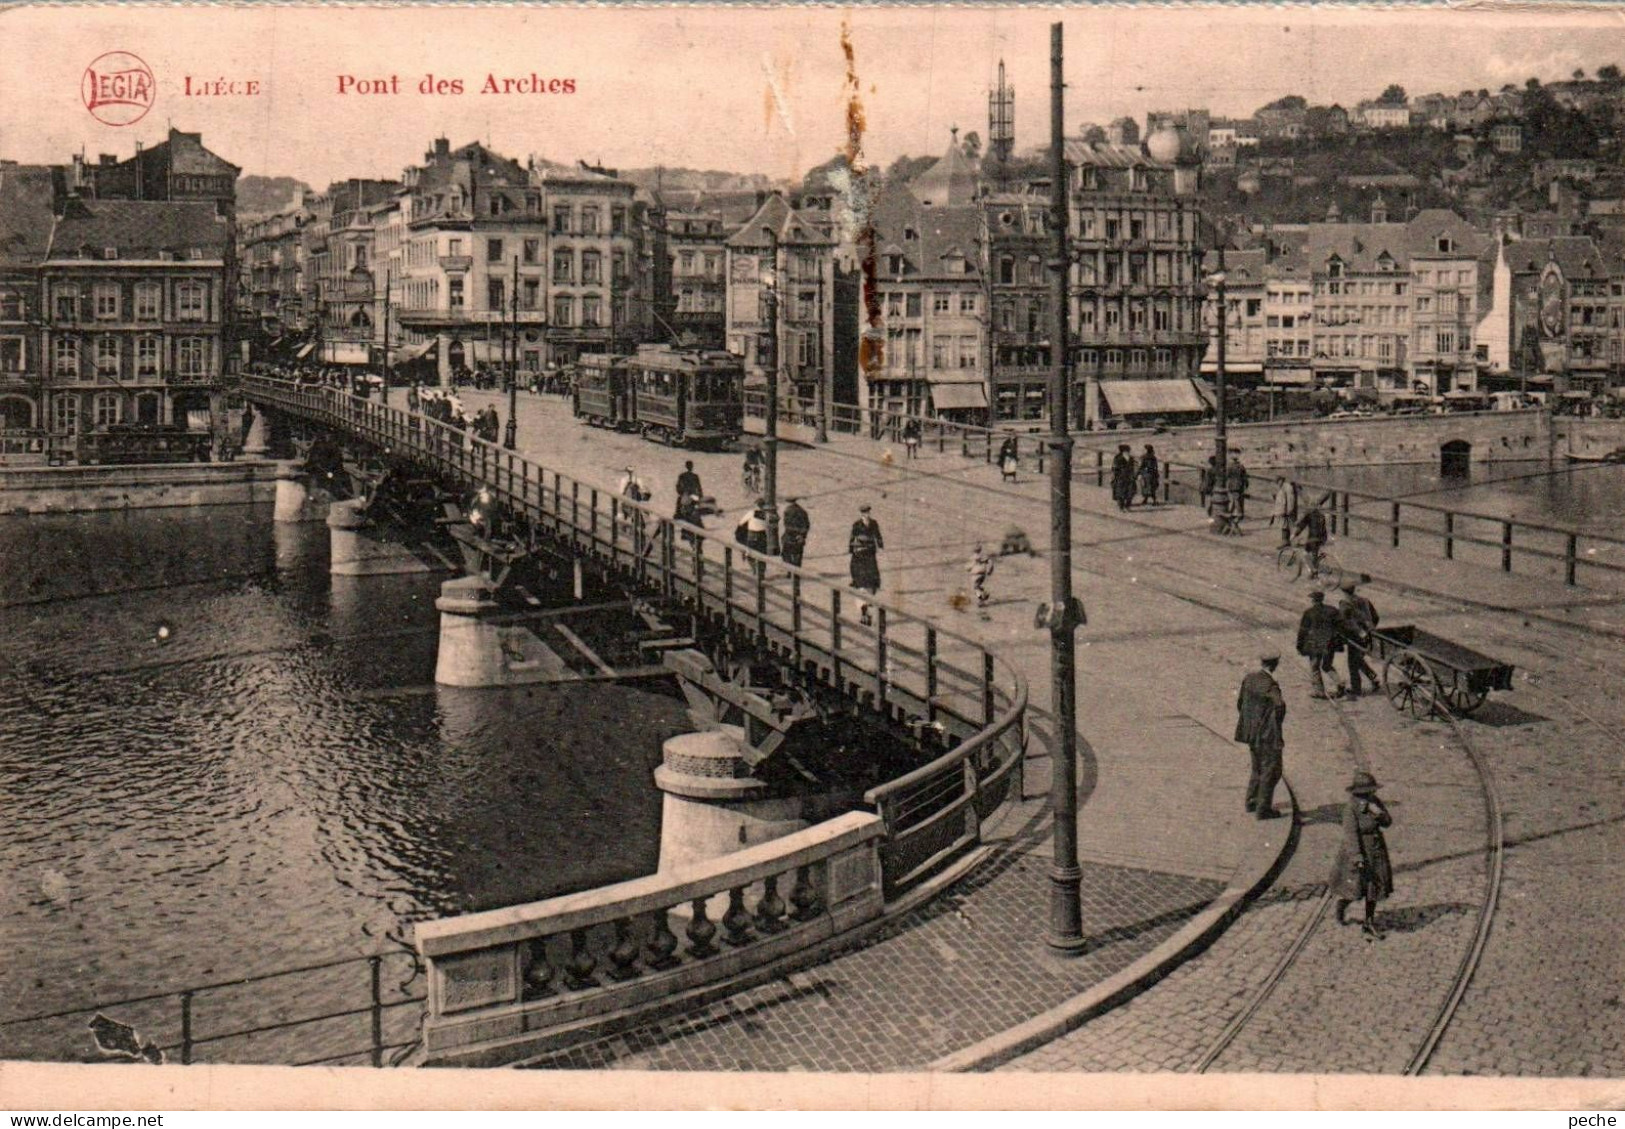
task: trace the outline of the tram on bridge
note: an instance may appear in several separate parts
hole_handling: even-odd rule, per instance
[[[573,414],[591,425],[640,434],[647,439],[676,446],[719,446],[740,436],[743,418],[743,366],[735,356],[721,351],[646,344],[634,354],[584,354],[577,362],[572,403]]]

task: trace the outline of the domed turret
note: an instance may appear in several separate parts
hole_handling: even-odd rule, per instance
[[[1183,137],[1177,129],[1171,126],[1164,126],[1149,136],[1145,143],[1145,150],[1152,159],[1164,163],[1173,163],[1181,157],[1184,147]]]

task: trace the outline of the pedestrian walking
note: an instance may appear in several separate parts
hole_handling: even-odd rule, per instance
[[[701,529],[704,527],[698,496],[693,494],[681,494],[678,499],[675,514],[675,520]],[[697,537],[694,533],[684,530],[681,535],[685,542],[692,544],[697,543]]]
[[[680,498],[685,495],[692,495],[697,499],[704,497],[700,478],[694,469],[694,464],[692,460],[687,460],[684,465],[685,469],[678,475],[676,482],[676,492]]]
[[[810,518],[806,510],[801,506],[796,496],[788,498],[786,507],[781,516],[781,557],[785,563],[799,568],[802,563],[804,551],[810,532]]]
[[[1142,502],[1147,505],[1156,503],[1161,479],[1160,466],[1152,446],[1147,444],[1138,465],[1137,474]]]
[[[1120,444],[1112,465],[1112,496],[1120,510],[1127,511],[1132,504],[1134,492],[1135,476],[1134,460],[1127,444]]]
[[[1009,436],[1002,442],[998,456],[998,461],[1003,482],[1016,483],[1019,466],[1019,453],[1018,440],[1013,436]]]
[[[1290,542],[1299,517],[1299,494],[1297,485],[1284,476],[1277,476],[1276,488],[1272,502],[1272,511],[1270,524],[1278,527],[1281,548],[1287,546]]]
[[[995,565],[995,558],[987,552],[983,544],[977,543],[967,567],[977,607],[983,610],[990,601],[990,594],[987,588],[987,583],[994,571]]]
[[[617,485],[617,493],[621,496],[635,502],[645,501],[649,496],[645,490],[633,467],[629,464],[625,469]]]
[[[1286,711],[1284,696],[1274,674],[1279,662],[1279,652],[1268,650],[1260,654],[1260,668],[1247,674],[1242,682],[1237,698],[1238,720],[1234,739],[1248,745],[1252,757],[1245,809],[1260,819],[1276,818],[1279,814],[1274,807],[1273,796],[1281,777],[1284,746],[1283,724]]]
[[[1202,468],[1199,477],[1199,502],[1204,511],[1208,511],[1209,499],[1213,495],[1217,479],[1216,456],[1209,456],[1206,466]]]
[[[1393,894],[1392,867],[1382,830],[1393,823],[1385,803],[1377,796],[1378,784],[1370,774],[1362,771],[1356,773],[1348,790],[1350,797],[1345,807],[1342,820],[1343,837],[1330,882],[1336,901],[1335,917],[1339,925],[1346,924],[1346,910],[1356,900],[1364,900],[1366,913],[1361,928],[1368,940],[1380,940],[1384,936],[1375,923],[1376,905]]]
[[[1226,476],[1226,488],[1233,501],[1233,510],[1238,521],[1245,518],[1246,493],[1250,484],[1250,477],[1240,457],[1240,452],[1230,452],[1227,457]]]
[[[918,420],[910,418],[905,423],[902,430],[902,434],[907,460],[916,460],[921,441],[921,428]]]
[[[753,507],[742,515],[736,526],[735,541],[756,553],[764,553],[767,546],[767,525],[765,499],[757,498]],[[753,568],[760,569],[760,562],[753,561]]]
[[[1310,604],[1301,617],[1297,637],[1297,651],[1309,661],[1313,688],[1311,698],[1325,700],[1328,696],[1323,674],[1331,674],[1334,684],[1333,697],[1342,697],[1343,687],[1338,683],[1333,661],[1343,639],[1343,620],[1336,610],[1326,605],[1324,592],[1317,588],[1310,591]]]
[[[1341,586],[1343,594],[1338,610],[1342,619],[1350,698],[1359,698],[1362,693],[1362,674],[1375,692],[1378,686],[1377,677],[1367,660],[1371,645],[1371,636],[1380,619],[1374,604],[1358,592],[1358,583],[1352,579],[1345,579]]]
[[[860,518],[853,524],[849,538],[849,565],[851,585],[854,589],[872,594],[877,593],[881,585],[881,579],[878,562],[878,552],[885,547],[880,528],[872,515],[872,506],[865,504],[860,507]],[[860,607],[860,621],[866,625],[872,622],[869,603],[863,602]]]

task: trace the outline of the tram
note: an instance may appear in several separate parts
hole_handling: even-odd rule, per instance
[[[632,355],[586,354],[578,359],[572,408],[575,416],[592,425],[639,433],[648,439],[676,446],[717,446],[737,438],[743,427],[743,368],[736,356],[720,351],[645,344]]]

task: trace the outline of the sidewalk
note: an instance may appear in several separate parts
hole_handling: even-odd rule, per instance
[[[1080,853],[1084,866],[1085,931],[1095,945],[1082,959],[1060,961],[1046,951],[1048,820],[1041,800],[1012,811],[989,861],[945,894],[822,965],[673,1020],[657,1022],[553,1057],[537,1065],[568,1067],[893,1070],[919,1068],[1048,1011],[1144,958],[1223,891],[1228,881],[1282,850],[1290,822],[1258,823],[1241,811],[1248,757],[1231,738],[1236,688],[1262,648],[1281,650],[1288,705],[1287,774],[1303,810],[1339,803],[1355,758],[1350,736],[1333,711],[1313,708],[1291,644],[1305,595],[1274,575],[1273,534],[1212,538],[1198,512],[1178,505],[1119,515],[1104,490],[1074,485],[1075,584],[1091,619],[1079,633]],[[928,450],[908,463],[900,446],[842,436],[824,447],[781,449],[781,496],[800,495],[813,520],[806,565],[829,576],[844,576],[846,533],[860,503],[870,503],[885,536],[882,599],[990,645],[1029,680],[1037,729],[1047,728],[1050,694],[1048,636],[1033,627],[1033,608],[1048,597],[1046,484],[1028,469],[1012,487],[983,463]],[[609,490],[629,463],[653,490],[656,507],[672,506],[675,475],[689,458],[726,513],[708,525],[729,528],[746,506],[736,454],[688,453],[577,425],[557,399],[521,398],[520,446],[559,470]],[[1352,541],[1338,545],[1347,565],[1418,588],[1452,591],[1467,569]],[[1473,569],[1472,591],[1511,606],[1574,607],[1573,616],[1607,618],[1618,610],[1549,583]],[[978,541],[996,546],[1011,526],[1026,531],[1040,555],[1000,559],[985,617],[969,609],[965,564]],[[1331,849],[1335,827],[1319,824],[1304,829],[1314,859]],[[1037,793],[1047,773],[1031,771],[1028,794]],[[1032,770],[1042,768],[1046,750],[1034,741]],[[464,395],[476,407],[489,397]]]

